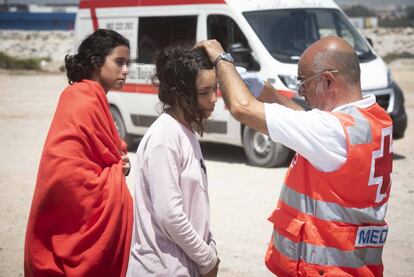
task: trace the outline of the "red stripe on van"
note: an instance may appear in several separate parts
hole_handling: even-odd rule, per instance
[[[153,85],[149,84],[133,84],[129,83],[131,84],[125,84],[121,90],[117,92],[133,93],[137,93],[154,94],[158,94],[158,88]],[[220,89],[218,89],[217,92],[217,96],[220,97],[222,96],[221,93]]]
[[[96,9],[94,8],[92,8],[90,9],[92,22],[94,31],[96,31],[97,30],[99,26],[98,25],[98,20],[96,14]]]
[[[154,6],[175,5],[181,5],[204,4],[223,4],[226,2],[223,0],[120,0],[116,1],[100,0],[81,0],[78,8],[96,8],[119,7],[123,7],[146,6]]]
[[[121,90],[121,91],[118,92],[133,93],[156,94],[158,94],[158,88],[153,85],[149,84],[125,84]],[[294,92],[285,90],[277,90],[278,92],[279,93],[289,98],[289,99],[293,98],[296,94]],[[222,94],[220,89],[217,90],[217,96],[222,98]]]
[[[125,84],[122,89],[121,91],[123,92],[130,93],[137,93],[154,94],[158,94],[158,88],[153,85],[149,84]]]
[[[278,93],[290,99],[292,99],[296,94],[295,92],[286,90],[277,90]]]

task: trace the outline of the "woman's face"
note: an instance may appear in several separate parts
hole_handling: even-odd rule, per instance
[[[198,76],[196,80],[196,84],[197,94],[198,103],[204,112],[204,117],[207,118],[211,115],[214,109],[217,98],[217,84],[216,75],[214,70],[202,70]]]
[[[126,78],[128,74],[129,60],[129,48],[125,46],[116,46],[105,59],[104,63],[98,72],[96,81],[100,83],[107,93],[110,89],[116,90],[120,90],[125,83]]]

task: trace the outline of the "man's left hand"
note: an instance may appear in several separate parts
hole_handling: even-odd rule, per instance
[[[249,72],[247,72],[245,68],[236,66],[236,69],[239,74],[241,78],[248,87],[252,95],[256,98],[258,98],[261,94],[264,88],[264,82],[257,74]]]

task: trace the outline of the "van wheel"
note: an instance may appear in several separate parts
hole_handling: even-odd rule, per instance
[[[133,136],[132,136],[127,133],[125,125],[122,117],[119,111],[116,107],[112,106],[110,107],[110,111],[120,138],[126,142],[128,146],[128,149],[133,143]]]
[[[290,156],[290,149],[279,143],[272,142],[268,135],[262,134],[251,128],[245,126],[243,133],[243,144],[245,153],[248,160],[252,165],[263,167],[272,167],[284,165],[287,161]]]

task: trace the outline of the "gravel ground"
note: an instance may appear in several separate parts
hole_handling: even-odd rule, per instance
[[[66,85],[64,74],[23,73],[0,71],[0,128],[2,132],[0,139],[0,153],[2,160],[0,167],[0,217],[2,223],[0,227],[0,276],[23,276],[23,250],[25,229],[35,182],[38,164],[45,137],[60,93]],[[254,167],[247,165],[242,150],[236,147],[214,144],[202,144],[207,162],[209,177],[212,213],[212,229],[216,238],[221,261],[219,276],[271,276],[264,267],[263,258],[270,235],[272,226],[266,219],[276,204],[286,168],[268,169]],[[390,231],[384,252],[385,276],[414,276],[414,226],[413,215],[414,203],[412,199],[414,192],[412,181],[414,177],[414,125],[410,124],[414,117],[414,60],[396,60],[391,66],[394,77],[405,92],[407,113],[410,121],[405,138],[394,142],[394,165],[392,193],[387,217],[390,227]],[[127,181],[131,185],[133,176],[129,176]]]

